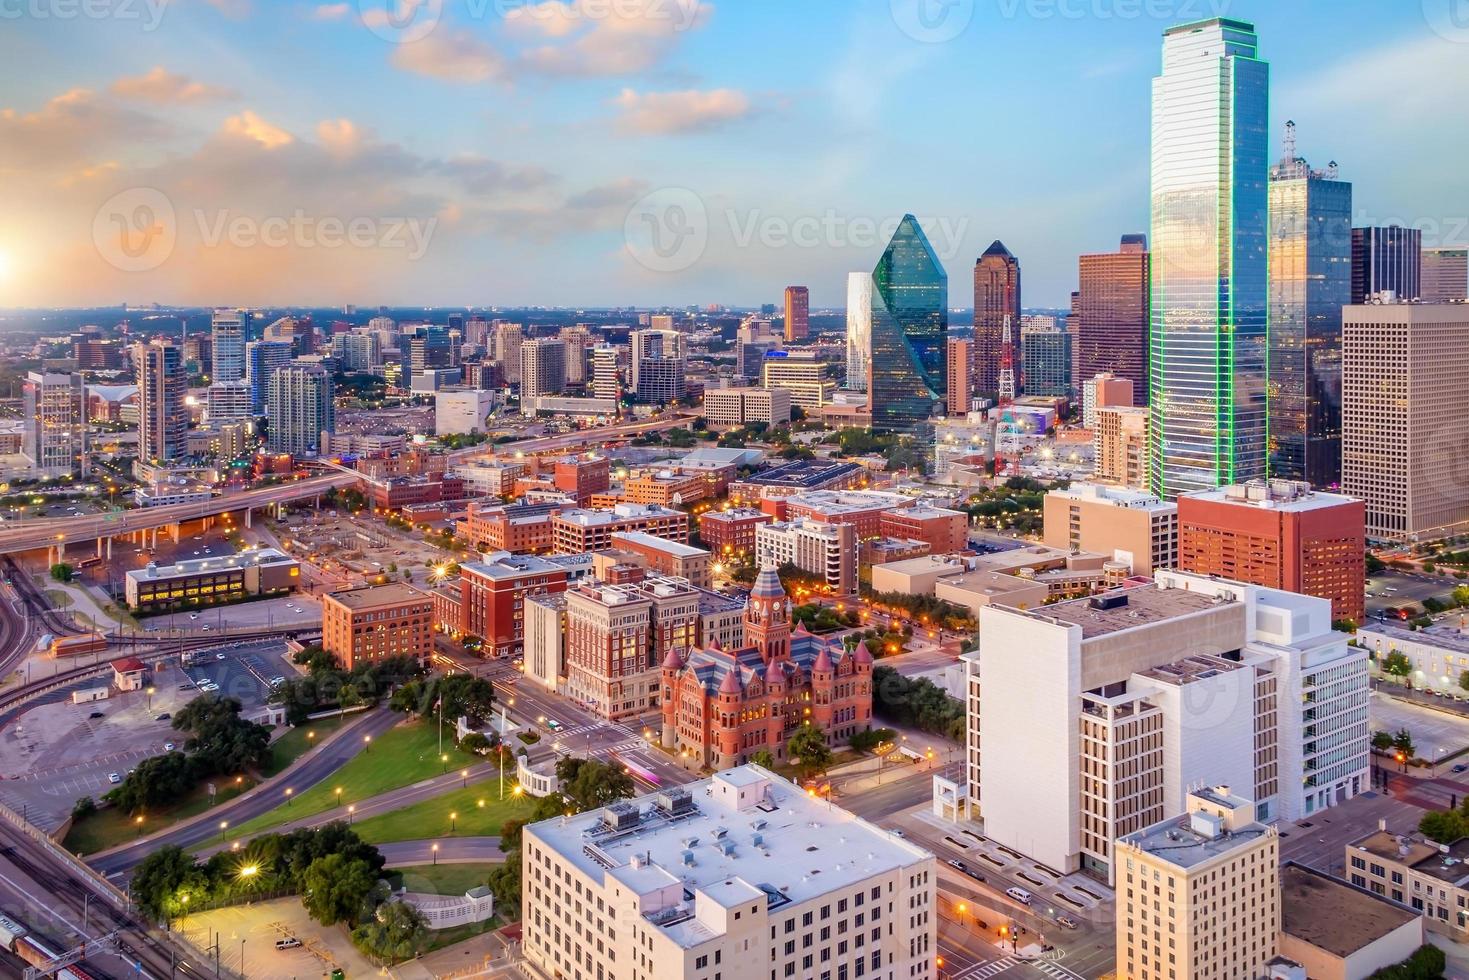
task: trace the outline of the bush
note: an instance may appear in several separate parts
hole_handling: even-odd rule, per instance
[[[1420,947],[1406,960],[1398,964],[1387,967],[1372,974],[1369,980],[1435,980],[1442,977],[1446,968],[1446,957],[1442,950],[1430,943]]]
[[[878,666],[873,671],[873,707],[876,714],[899,725],[915,727],[925,732],[947,738],[957,742],[962,741],[965,734],[965,713],[963,704],[927,679],[912,679],[904,677],[890,667]]]

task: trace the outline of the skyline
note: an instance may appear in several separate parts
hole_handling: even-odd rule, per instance
[[[1003,239],[1023,264],[1028,307],[1065,308],[1080,254],[1111,251],[1121,234],[1147,231],[1148,94],[1163,30],[1178,22],[1220,14],[1254,22],[1272,70],[1269,158],[1277,158],[1286,118],[1298,122],[1301,154],[1312,161],[1337,160],[1357,189],[1353,224],[1422,224],[1425,246],[1469,240],[1469,192],[1454,175],[1469,109],[1433,97],[1469,74],[1462,33],[1436,0],[1394,11],[1370,4],[1205,2],[956,3],[928,41],[905,0],[770,11],[683,0],[629,0],[641,17],[571,19],[598,4],[446,3],[432,32],[406,45],[383,40],[346,3],[281,7],[216,0],[184,4],[130,5],[139,18],[62,20],[10,14],[0,54],[18,68],[0,112],[0,170],[19,202],[0,223],[0,308],[158,302],[171,305],[664,306],[776,303],[785,284],[808,284],[814,309],[841,309],[848,272],[871,268],[903,213],[916,213],[950,277],[949,308],[967,308],[968,269],[990,240]],[[118,218],[137,219],[140,207],[174,215],[171,232],[134,256],[98,253]],[[367,247],[324,247],[334,232],[323,220],[361,234]],[[660,255],[646,235],[655,227],[676,234]],[[993,133],[1013,133],[1014,153],[994,152]],[[285,247],[258,241],[279,231]]]

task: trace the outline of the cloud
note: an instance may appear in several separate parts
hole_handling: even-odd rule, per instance
[[[45,176],[47,170],[67,170],[93,165],[98,155],[142,141],[162,138],[170,134],[170,128],[159,119],[118,105],[86,89],[74,89],[53,98],[36,112],[24,113],[8,108],[0,110],[0,173],[15,169],[36,171]]]
[[[589,76],[637,74],[656,66],[669,56],[684,35],[706,25],[713,12],[713,5],[702,0],[626,0],[612,5],[599,0],[549,0],[513,9],[504,16],[507,30],[512,37],[549,42],[523,49],[518,60],[525,70],[554,75]]]
[[[507,80],[508,68],[505,60],[493,47],[463,31],[449,33],[441,28],[416,41],[396,46],[390,62],[401,70],[427,77],[463,84]]]
[[[466,154],[453,157],[437,165],[437,171],[455,179],[469,192],[482,195],[508,191],[517,193],[543,189],[556,182],[557,178],[547,170],[537,167],[511,167],[498,161],[475,154]]]
[[[334,21],[343,19],[351,12],[351,6],[348,2],[320,4],[312,11],[311,18],[318,21]]]
[[[113,94],[123,98],[157,104],[185,104],[238,98],[238,93],[223,87],[210,85],[192,80],[187,76],[171,73],[161,66],[156,66],[144,75],[120,78],[109,87]]]
[[[231,137],[253,141],[266,149],[275,149],[289,144],[294,141],[291,134],[265,121],[252,110],[246,110],[240,114],[226,119],[222,132]]]
[[[747,94],[735,89],[698,90],[640,93],[627,87],[611,103],[621,110],[619,126],[627,131],[644,134],[673,134],[712,129],[731,122],[747,118],[754,112]]]

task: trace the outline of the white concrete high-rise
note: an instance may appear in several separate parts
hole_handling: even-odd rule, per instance
[[[1256,801],[1260,820],[1292,822],[1369,790],[1368,665],[1366,652],[1332,630],[1329,600],[1202,576],[1157,571],[1154,583],[1024,610],[991,605],[980,610],[980,650],[964,657],[969,688],[968,795],[972,811],[982,814],[986,837],[1064,872],[1084,868],[1115,881],[1114,841],[1182,811],[1191,787],[1226,784]]]
[[[867,390],[867,374],[871,351],[872,315],[872,279],[869,272],[851,272],[848,277],[846,334],[847,354],[845,387],[849,390],[862,391]]]

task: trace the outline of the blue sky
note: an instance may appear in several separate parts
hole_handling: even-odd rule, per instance
[[[1077,254],[1113,248],[1121,233],[1146,230],[1149,92],[1164,27],[1217,13],[1255,22],[1272,69],[1272,141],[1293,117],[1303,154],[1319,167],[1334,158],[1354,185],[1358,224],[1396,219],[1424,226],[1426,243],[1463,244],[1468,235],[1469,11],[1455,21],[1450,0],[728,0],[446,0],[437,12],[433,0],[94,0],[109,16],[61,18],[69,0],[0,0],[0,173],[15,202],[0,215],[0,306],[120,302],[639,305],[775,302],[787,282],[809,284],[814,306],[840,305],[847,271],[871,268],[886,230],[907,210],[919,215],[950,273],[952,305],[967,306],[969,270],[978,252],[999,237],[1022,259],[1026,306],[1063,306],[1074,284]],[[384,2],[410,16],[406,35],[385,22]],[[939,14],[917,27],[915,3]]]

